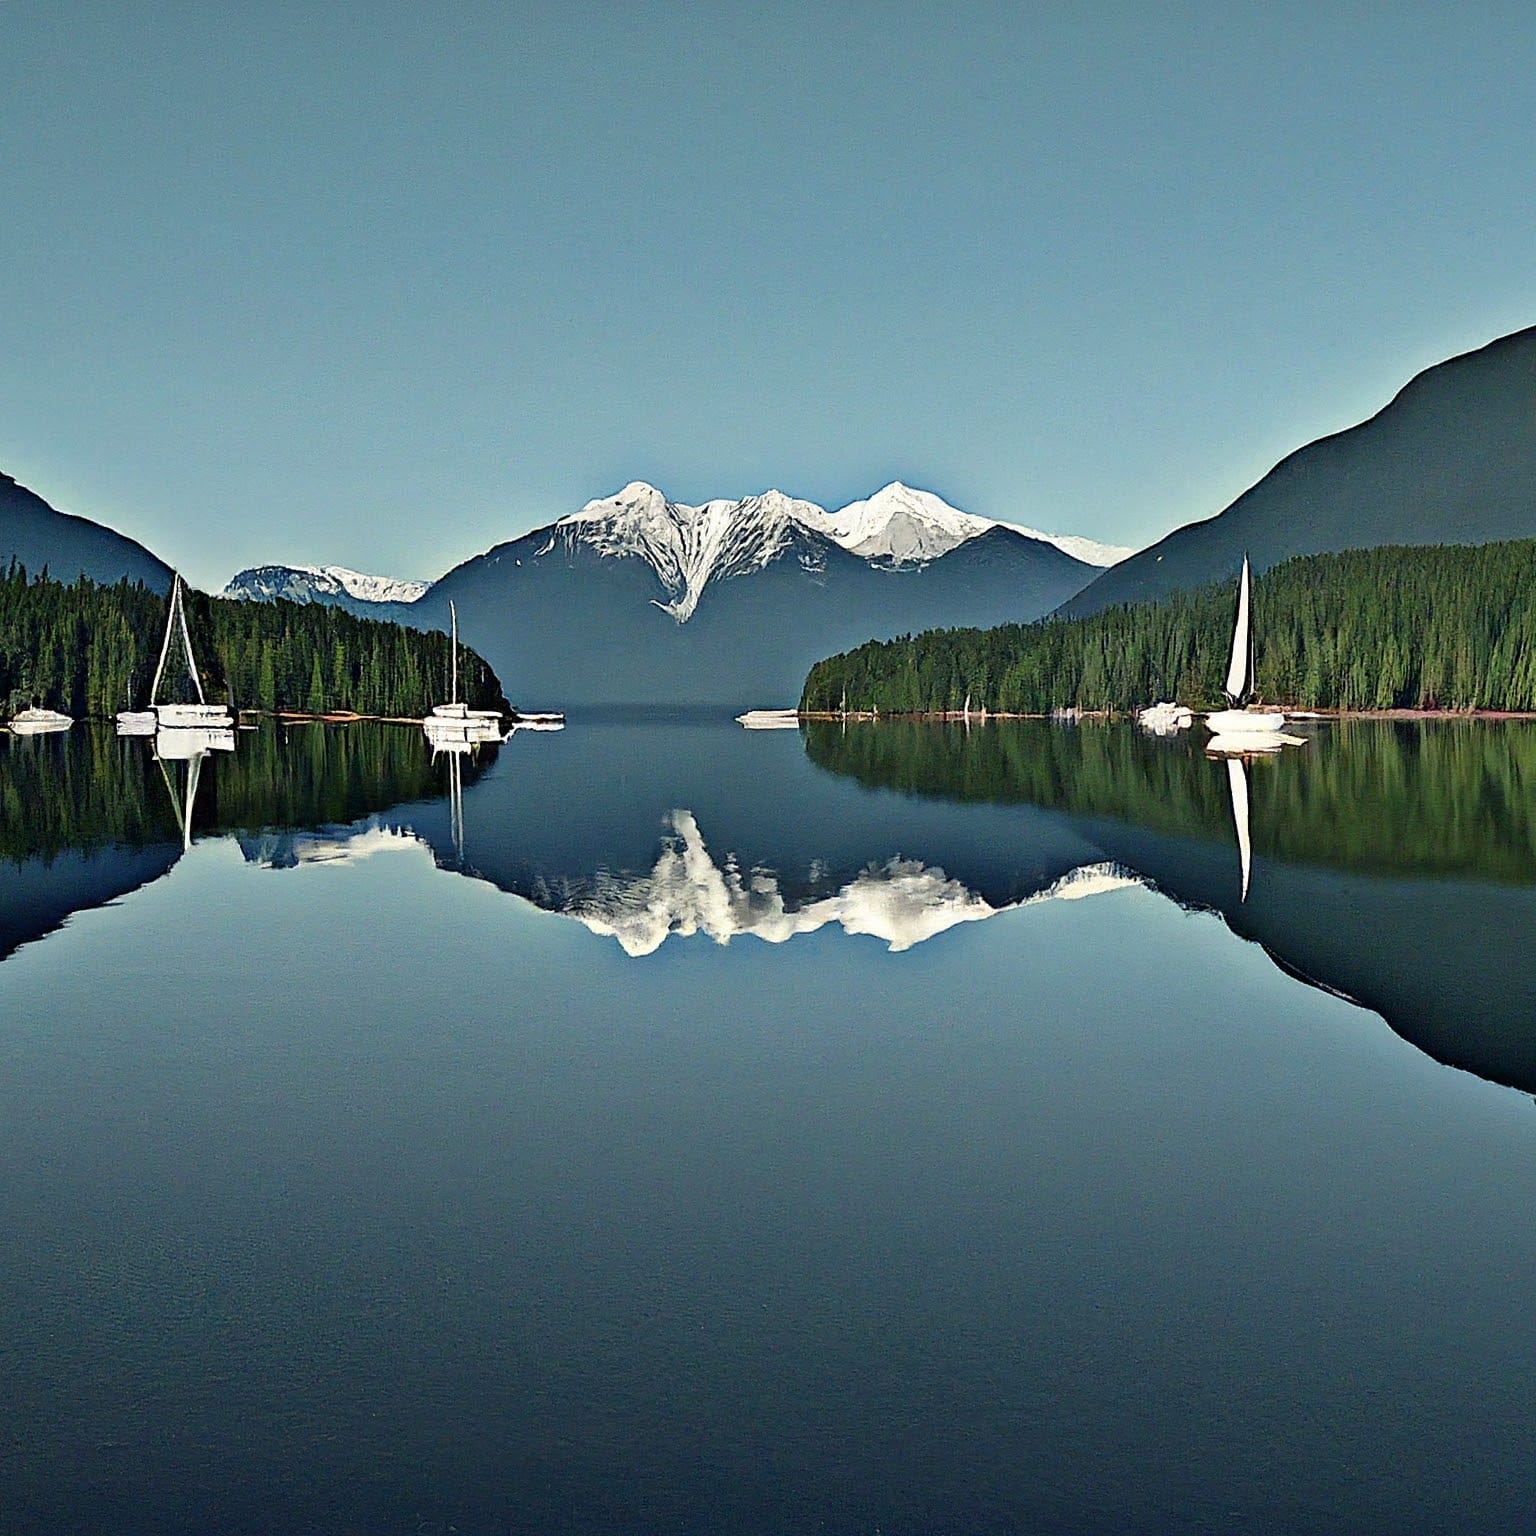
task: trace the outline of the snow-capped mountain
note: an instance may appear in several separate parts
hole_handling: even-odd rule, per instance
[[[361,573],[342,566],[266,565],[239,571],[224,588],[221,596],[244,600],[273,600],[279,598],[302,603],[317,602],[349,607],[387,603],[412,603],[426,592],[429,583]]]
[[[1133,552],[1085,539],[1048,535],[1017,525],[964,512],[933,493],[892,482],[871,496],[832,511],[774,490],[738,500],[717,499],[696,505],[673,502],[648,483],[632,482],[612,496],[594,500],[556,524],[555,529],[610,556],[633,556],[647,561],[671,596],[655,603],[681,623],[690,619],[707,584],[765,568],[784,553],[799,531],[812,533],[867,561],[900,566],[926,564],[999,527],[1027,539],[1051,545],[1087,565],[1102,568]],[[808,570],[816,567],[815,554],[806,554]]]
[[[452,598],[463,637],[506,678],[515,700],[527,709],[613,703],[728,705],[732,708],[794,703],[812,661],[870,639],[938,626],[987,625],[1038,618],[1087,584],[1098,572],[1050,543],[951,508],[939,498],[896,485],[837,514],[774,490],[738,500],[679,503],[644,482],[634,482],[543,529],[497,547],[447,573],[414,605],[389,611],[407,622],[445,628]]]
[[[831,513],[801,502],[802,520],[830,536],[844,548],[866,557],[918,563],[939,557],[968,540],[1000,526],[1027,538],[1048,543],[1086,564],[1104,569],[1135,552],[1130,547],[1112,546],[1076,536],[1047,534],[1011,521],[985,518],[959,510],[932,492],[915,489],[896,480],[870,496]]]
[[[806,521],[851,552],[866,558],[918,563],[937,558],[998,524],[959,510],[935,494],[892,482],[869,498],[853,502],[835,512],[814,508]]]
[[[269,566],[241,572],[225,590],[230,597],[326,602],[420,627],[447,629],[449,599],[456,604],[462,637],[496,667],[525,709],[602,703],[719,704],[733,708],[794,703],[813,661],[867,640],[938,626],[987,625],[1038,618],[1080,590],[1100,572],[1048,538],[957,509],[935,494],[896,483],[834,512],[773,490],[757,495],[692,504],[672,501],[653,485],[635,481],[551,524],[466,561],[429,587],[361,575],[341,567]]]
[[[654,600],[655,605],[683,624],[694,614],[706,584],[761,570],[787,551],[799,529],[815,526],[811,520],[825,514],[810,503],[796,501],[775,490],[738,501],[714,500],[697,506],[670,502],[659,490],[642,482],[632,482],[613,496],[592,501],[554,526],[608,556],[638,556],[651,566],[671,596],[669,601]],[[805,569],[815,568],[814,556]]]

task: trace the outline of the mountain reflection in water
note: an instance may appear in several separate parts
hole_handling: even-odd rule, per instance
[[[1536,729],[1522,722],[1336,723],[1316,728],[1308,745],[1248,767],[1251,880],[1245,893],[1226,764],[1206,759],[1200,731],[1160,741],[1122,725],[811,723],[800,733],[746,733],[727,723],[607,722],[483,752],[463,765],[463,828],[455,827],[446,769],[407,728],[366,723],[242,732],[237,751],[206,764],[193,824],[196,836],[235,835],[248,862],[279,870],[425,844],[442,867],[480,878],[647,957],[672,939],[784,941],[831,927],[905,952],[953,929],[1031,904],[1145,884],[1185,907],[1215,912],[1290,974],[1365,1005],[1435,1059],[1536,1092],[1536,960],[1526,939],[1536,917],[1536,815],[1524,786],[1536,781]],[[6,742],[0,754],[0,957],[55,928],[70,912],[112,901],[170,869],[181,853],[179,825],[144,744],[81,728],[56,738]]]
[[[1053,727],[1033,722],[998,722],[982,730],[904,722],[847,729],[817,721],[806,732],[811,760],[866,785],[960,802],[1056,808],[1104,853],[1183,905],[1219,912],[1234,932],[1263,946],[1284,971],[1378,1011],[1399,1034],[1437,1059],[1529,1092],[1536,1091],[1536,963],[1527,937],[1536,918],[1536,812],[1525,786],[1536,781],[1536,727],[1525,721],[1347,722],[1319,726],[1306,746],[1248,765],[1253,873],[1245,898],[1223,763],[1206,761],[1200,731],[1161,741],[1120,726]]]

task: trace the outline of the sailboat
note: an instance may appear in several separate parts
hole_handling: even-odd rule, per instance
[[[165,632],[151,687],[149,708],[143,711],[122,710],[116,717],[119,735],[143,735],[166,730],[191,730],[205,732],[228,732],[234,725],[233,716],[224,705],[207,703],[193,651],[185,610],[180,573],[174,573]],[[187,666],[197,694],[197,703],[156,703],[173,637],[179,629]]]
[[[1299,742],[1300,738],[1283,735],[1285,716],[1278,712],[1260,712],[1247,707],[1253,695],[1255,676],[1254,645],[1251,612],[1251,576],[1249,559],[1245,553],[1239,581],[1237,608],[1230,657],[1224,687],[1229,708],[1207,714],[1205,723],[1214,735],[1207,750],[1219,752],[1276,751],[1282,744]]]
[[[500,741],[500,711],[471,709],[458,698],[457,664],[458,650],[456,606],[450,599],[451,633],[451,697],[449,703],[436,705],[423,722],[424,732],[436,748],[456,743]]]

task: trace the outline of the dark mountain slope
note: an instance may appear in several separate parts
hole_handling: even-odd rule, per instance
[[[68,583],[81,573],[108,586],[125,577],[162,592],[170,587],[171,569],[136,541],[88,519],[59,511],[8,476],[0,472],[0,569],[8,567],[12,559],[20,561],[31,575],[39,574],[46,565],[51,576]]]
[[[1146,600],[1234,575],[1246,549],[1259,571],[1292,556],[1395,544],[1475,544],[1536,537],[1536,328],[1529,328],[1424,371],[1371,420],[1297,450],[1216,517],[1186,526],[1104,573],[1060,608],[1065,616],[1085,615],[1116,604]]]

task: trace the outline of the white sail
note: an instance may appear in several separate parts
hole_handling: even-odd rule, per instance
[[[1245,553],[1240,578],[1237,610],[1230,657],[1224,690],[1230,704],[1235,708],[1241,708],[1247,701],[1253,689],[1253,643],[1250,610],[1250,570],[1248,557]]]

